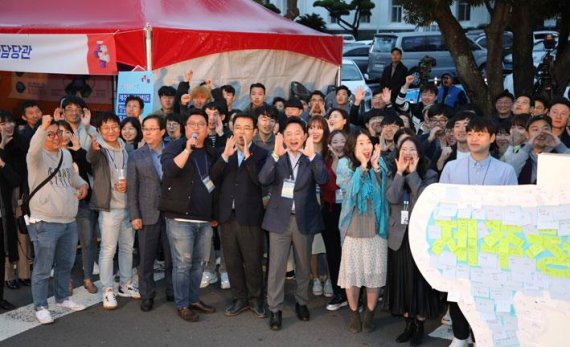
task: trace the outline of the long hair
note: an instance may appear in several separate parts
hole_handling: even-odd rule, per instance
[[[122,131],[123,127],[130,123],[136,130],[137,134],[132,144],[135,150],[138,146],[143,137],[141,124],[140,124],[139,120],[133,117],[127,117],[120,123],[121,139],[122,137]],[[126,139],[123,138],[123,139],[126,143]]]
[[[424,154],[418,141],[416,137],[408,137],[403,140],[397,148],[395,154],[395,158],[396,162],[399,159],[401,148],[406,142],[411,142],[415,145],[419,160],[416,170],[418,174],[422,179],[425,178],[427,171],[429,168],[429,160]],[[396,165],[394,165],[394,170],[391,174],[393,177],[396,173]]]
[[[356,158],[355,153],[355,149],[358,136],[362,135],[366,136],[371,142],[374,146],[374,139],[368,131],[364,129],[359,129],[357,133],[353,134],[348,137],[346,142],[344,151],[345,155],[349,159],[351,163],[351,167],[353,170],[361,165],[360,161]],[[369,159],[367,164],[367,168],[371,167]]]
[[[320,125],[323,130],[323,135],[321,143],[321,153],[322,157],[326,160],[329,154],[328,153],[328,141],[330,133],[329,127],[327,122],[325,118],[319,115],[315,116],[311,117],[308,122],[307,129],[308,127],[309,130],[313,123],[317,123],[320,124]],[[306,139],[308,140],[311,138],[309,137]]]
[[[336,111],[340,113],[343,118],[346,121],[344,125],[343,129],[346,133],[350,133],[350,118],[348,112],[341,108],[331,108],[327,113],[326,119],[327,118],[328,119],[332,113]]]

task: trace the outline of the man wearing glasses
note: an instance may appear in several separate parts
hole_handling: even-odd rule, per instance
[[[58,173],[33,196],[29,203],[31,214],[29,218],[29,235],[34,247],[35,254],[32,277],[32,294],[36,317],[41,324],[48,324],[53,322],[47,303],[50,270],[54,265],[54,294],[56,302],[59,306],[68,310],[79,311],[85,309],[85,305],[77,304],[71,300],[68,286],[71,270],[74,264],[78,237],[75,219],[78,209],[78,201],[86,197],[88,190],[88,185],[74,169],[70,152],[61,150],[62,140],[62,132],[53,121],[53,117],[49,115],[44,115],[40,126],[32,138],[27,156],[29,190],[33,191],[55,170],[59,167]]]
[[[56,108],[54,115],[54,119],[58,121],[61,117],[69,123],[78,139],[81,148],[88,150],[91,145],[91,135],[96,135],[97,133],[96,129],[90,124],[91,120],[91,112],[87,107],[85,102],[82,98],[75,96],[67,96],[62,102],[61,108]]]
[[[163,172],[163,181],[159,208],[164,214],[166,218],[166,228],[173,261],[173,275],[174,296],[179,315],[183,320],[195,322],[199,319],[198,312],[205,313],[215,313],[215,308],[201,301],[199,292],[204,262],[208,261],[212,232],[211,224],[216,224],[213,217],[213,201],[215,185],[210,176],[210,169],[215,161],[215,149],[204,145],[206,139],[208,135],[208,118],[204,111],[197,109],[191,109],[189,115],[184,119],[185,129],[185,136],[169,144],[164,150],[161,157],[161,164]]]
[[[456,86],[454,85],[453,76],[451,73],[447,72],[441,75],[441,84],[438,89],[437,98],[437,103],[443,103],[452,108],[456,109],[461,106],[465,105],[468,101],[465,92]]]

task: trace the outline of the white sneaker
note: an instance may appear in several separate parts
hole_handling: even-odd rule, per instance
[[[333,287],[330,279],[327,279],[324,285],[323,292],[325,297],[332,297],[334,294]]]
[[[98,275],[100,274],[100,270],[99,266],[97,262],[95,262],[94,265],[92,274],[94,275]]]
[[[214,284],[217,283],[218,279],[217,274],[206,271],[204,271],[203,274],[200,286],[200,288],[205,288],[209,286],[210,284]]]
[[[221,278],[221,289],[230,289],[231,287],[227,272],[222,272],[220,276]]]
[[[468,340],[461,340],[454,337],[451,344],[450,343],[449,347],[468,347]]]
[[[313,285],[312,289],[313,295],[318,296],[322,295],[323,293],[323,288],[319,278],[315,278],[314,280],[313,278]]]
[[[118,306],[116,298],[112,288],[108,288],[104,291],[103,296],[103,305],[104,309],[111,310],[115,309]]]
[[[35,315],[38,321],[42,324],[50,324],[54,322],[54,321],[48,309],[44,307],[38,307],[35,312]]]
[[[62,307],[68,309],[72,311],[81,311],[87,308],[86,307],[86,306],[75,302],[68,298],[69,299],[67,299],[60,303],[57,303]]]
[[[141,297],[140,293],[139,292],[137,287],[131,282],[129,282],[125,285],[120,285],[118,291],[118,295],[122,297],[129,297],[135,299],[140,299]]]

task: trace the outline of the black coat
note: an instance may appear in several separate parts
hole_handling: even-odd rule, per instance
[[[392,76],[392,63],[388,64],[384,69],[381,77],[380,84],[381,88],[387,88],[391,89],[391,99],[393,103],[396,99],[398,94],[401,88],[405,83],[405,79],[408,73],[407,67],[400,62],[396,67],[394,74]]]
[[[1,211],[2,218],[0,218],[0,250],[4,253],[0,256],[4,257],[6,254],[11,262],[18,261],[17,234],[17,229],[13,212],[12,199],[12,194],[14,189],[17,188],[21,181],[21,178],[14,169],[10,163],[6,162],[6,165],[2,168],[0,168],[0,196],[2,205],[1,206],[2,210]],[[5,161],[6,154],[3,150],[0,150],[0,157]],[[7,244],[4,246],[4,235],[6,232]]]

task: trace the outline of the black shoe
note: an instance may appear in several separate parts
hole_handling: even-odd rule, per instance
[[[7,288],[12,289],[19,289],[20,287],[17,280],[8,280],[10,281],[5,281],[5,284]]]
[[[415,325],[412,318],[405,318],[406,325],[404,331],[396,338],[396,342],[401,343],[409,341],[412,336],[414,333],[415,329]]]
[[[299,320],[304,321],[309,321],[310,317],[310,314],[308,309],[306,305],[299,305],[297,302],[295,305],[295,311]]]
[[[232,305],[226,308],[224,315],[228,317],[231,317],[236,316],[245,311],[248,310],[249,306],[247,300],[242,299],[238,299],[233,301]]]
[[[254,314],[257,318],[266,318],[267,316],[265,308],[265,306],[262,300],[253,300],[249,308]]]
[[[146,312],[148,312],[152,310],[154,302],[154,299],[152,298],[148,299],[143,299],[141,302],[140,307],[141,311]]]
[[[424,322],[419,320],[415,319],[413,323],[414,326],[415,324],[415,330],[410,340],[410,346],[418,346],[422,344],[424,332]]]
[[[335,295],[325,308],[330,311],[335,311],[345,306],[347,306],[347,300],[345,296],[341,294],[335,294]]]
[[[189,309],[203,313],[210,314],[215,312],[217,310],[212,306],[208,305],[201,301],[189,305]]]
[[[295,277],[295,272],[293,271],[288,271],[286,274],[286,279],[289,280],[294,279]]]
[[[166,295],[166,301],[170,302],[174,302],[175,298],[174,295]]]
[[[31,286],[31,280],[29,279],[19,279],[19,283],[23,285],[28,287]]]
[[[270,319],[269,323],[271,330],[272,330],[276,331],[281,329],[282,321],[282,312],[280,311],[276,311],[278,312],[270,312]]]
[[[367,333],[373,332],[375,330],[374,317],[375,310],[369,310],[368,305],[365,305],[364,311],[362,319],[362,330]]]
[[[4,310],[8,311],[16,309],[16,306],[15,306],[9,302],[3,299],[0,299],[0,308],[4,309]]]

